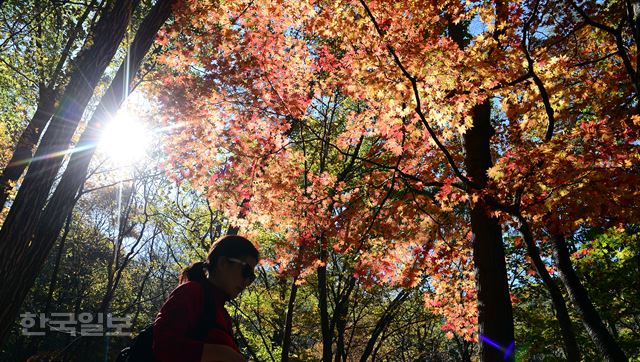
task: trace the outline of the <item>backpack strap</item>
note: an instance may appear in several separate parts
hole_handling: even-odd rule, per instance
[[[234,338],[233,334],[217,322],[216,314],[217,310],[212,295],[213,291],[211,286],[206,280],[198,283],[203,287],[204,300],[203,307],[203,315],[199,318],[198,323],[194,331],[190,334],[198,340],[205,340],[210,329],[218,329],[230,334],[232,338]]]

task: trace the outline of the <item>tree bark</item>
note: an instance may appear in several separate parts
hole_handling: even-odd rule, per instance
[[[287,362],[289,357],[289,353],[291,342],[292,323],[295,303],[297,292],[298,287],[296,283],[298,279],[294,277],[288,301],[287,308],[282,344],[281,361],[283,362]]]
[[[497,218],[488,215],[491,209],[480,193],[486,187],[488,179],[487,172],[492,165],[490,142],[495,132],[491,124],[491,104],[487,99],[484,103],[476,105],[473,110],[473,125],[464,135],[463,146],[465,154],[464,164],[467,175],[473,183],[473,187],[468,184],[469,192],[478,194],[478,201],[473,204],[470,215],[471,227],[473,235],[472,244],[477,293],[479,346],[480,361],[514,360],[515,345],[513,315],[510,297],[501,227]],[[450,35],[462,50],[469,44],[468,25],[450,22],[448,28]],[[505,4],[501,1],[496,1],[497,20],[504,19]],[[498,31],[495,36],[500,36]]]
[[[133,76],[140,66],[146,54],[149,50],[158,31],[171,14],[171,8],[176,0],[160,0],[154,5],[140,25],[130,49],[129,59],[122,64],[91,118],[77,145],[80,151],[72,155],[68,165],[63,174],[60,182],[43,213],[41,220],[35,233],[34,241],[43,245],[50,245],[54,242],[51,238],[62,226],[61,212],[72,211],[77,199],[73,198],[81,189],[87,176],[89,165],[100,137],[105,122],[109,120],[110,114],[115,114],[128,95],[125,91],[131,84],[134,77],[129,75],[128,69],[133,71]],[[109,280],[106,292],[100,307],[101,312],[106,313],[109,305],[119,281],[122,270],[126,265],[127,260],[123,265],[113,265],[116,270],[113,274],[109,273]]]
[[[97,0],[92,0],[82,15],[78,18],[72,35],[68,38],[55,68],[48,81],[49,82],[45,82],[43,74],[39,88],[38,104],[35,113],[20,137],[10,160],[0,176],[0,209],[3,208],[12,189],[11,184],[17,182],[30,162],[33,155],[34,149],[40,138],[42,132],[53,115],[60,93],[60,89],[56,84],[61,73],[65,63],[71,54],[71,49],[74,43],[81,31],[84,23],[95,4]]]
[[[334,362],[346,361],[346,352],[344,343],[346,326],[346,320],[349,310],[349,304],[351,295],[356,285],[357,279],[352,276],[348,276],[348,284],[345,285],[344,289],[341,289],[341,280],[340,276],[338,282],[333,284],[338,287],[332,291],[334,298],[334,304],[333,313],[329,321],[329,330],[331,335],[333,335],[335,329],[337,333],[336,340],[336,350]],[[351,273],[346,274],[350,275]]]
[[[580,351],[575,336],[571,321],[564,298],[559,288],[548,272],[544,263],[540,256],[539,248],[537,247],[532,233],[528,223],[522,216],[517,216],[520,223],[519,229],[522,235],[526,245],[528,253],[537,272],[550,294],[553,305],[556,313],[556,317],[560,326],[564,344],[567,361],[580,361]]]
[[[37,108],[32,118],[21,135],[11,158],[0,177],[0,209],[4,206],[9,195],[12,189],[11,184],[17,182],[32,158],[33,150],[39,139],[43,130],[50,119],[54,111],[56,98],[56,93],[46,88],[43,88],[40,92]]]
[[[331,362],[332,356],[332,335],[329,324],[328,308],[327,281],[327,272],[326,268],[327,256],[327,251],[324,245],[324,240],[322,240],[321,259],[324,265],[317,268],[318,278],[318,293],[321,329],[323,349],[322,361],[327,362]]]
[[[43,245],[41,240],[32,239],[41,220],[42,210],[51,192],[53,184],[61,166],[79,122],[99,80],[117,50],[126,30],[133,11],[139,0],[117,0],[101,17],[95,28],[92,45],[79,55],[78,62],[62,95],[60,105],[55,113],[30,165],[14,202],[0,231],[0,273],[8,277],[0,287],[0,343],[3,341],[15,318],[24,299],[52,246],[53,242]],[[58,233],[67,213],[58,210],[60,221]],[[56,234],[49,238],[55,241]]]
[[[334,362],[347,361],[344,342],[345,336],[346,325],[346,321],[348,310],[348,299],[347,300],[343,300],[336,306],[338,307],[334,312],[335,322],[335,326],[337,334],[336,343],[336,350]]]
[[[559,271],[561,279],[566,288],[570,298],[577,310],[581,318],[587,332],[598,350],[607,361],[626,361],[628,360],[624,353],[606,327],[590,299],[586,290],[580,281],[572,265],[569,252],[563,235],[552,234],[551,238],[553,249],[554,260]]]
[[[505,258],[501,227],[498,220],[488,214],[489,207],[484,199],[480,198],[472,207],[470,216],[473,235],[472,242],[476,281],[478,308],[478,326],[480,338],[479,350],[481,361],[487,361],[514,360],[514,353],[515,348],[513,319],[507,275]],[[465,166],[467,174],[479,187],[485,187],[487,182],[487,171],[492,165],[490,149],[490,140],[494,132],[490,122],[491,104],[487,101],[474,107],[473,126],[464,134]]]

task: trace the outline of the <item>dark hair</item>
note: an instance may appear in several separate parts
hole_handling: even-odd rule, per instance
[[[197,262],[192,264],[183,270],[180,277],[180,284],[190,281],[202,281],[206,279],[205,269],[210,272],[214,270],[219,257],[224,256],[224,257],[241,258],[246,256],[250,256],[259,260],[259,253],[253,243],[244,237],[236,235],[227,235],[222,237],[212,244],[206,262]]]

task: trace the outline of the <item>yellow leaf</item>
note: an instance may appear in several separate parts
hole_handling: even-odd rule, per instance
[[[487,170],[487,173],[488,177],[492,179],[497,181],[498,180],[504,176],[504,174],[500,168],[499,165],[494,165],[494,166]]]

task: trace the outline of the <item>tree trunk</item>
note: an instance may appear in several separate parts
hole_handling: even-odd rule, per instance
[[[514,360],[514,353],[515,347],[512,308],[510,298],[501,228],[498,220],[488,214],[489,207],[481,197],[472,207],[470,216],[473,235],[473,257],[475,269],[478,309],[478,324],[480,339],[479,351],[481,361],[487,361]],[[484,187],[487,182],[487,171],[492,165],[490,149],[490,140],[494,132],[490,122],[491,104],[487,101],[474,108],[473,125],[464,135],[465,165],[467,174],[479,187]]]
[[[105,93],[81,137],[77,146],[81,151],[73,154],[68,165],[63,174],[60,182],[43,213],[41,221],[35,233],[34,241],[44,245],[50,245],[54,241],[50,238],[62,225],[63,221],[60,217],[61,210],[72,212],[76,199],[70,199],[81,190],[88,172],[89,165],[94,153],[105,122],[109,120],[110,114],[115,114],[128,95],[128,90],[133,80],[136,71],[140,66],[146,54],[153,43],[155,35],[171,14],[171,8],[175,0],[159,0],[149,12],[141,24],[132,43],[129,56],[120,67],[114,79]],[[123,271],[127,264],[128,260],[119,266],[117,258],[122,237],[118,229],[117,241],[114,247],[114,257],[112,261],[115,265],[110,264],[107,287],[98,311],[106,315],[108,312]],[[108,340],[105,336],[105,354],[109,354]],[[138,243],[143,234],[139,234]],[[131,76],[128,70],[133,70]]]
[[[336,321],[335,325],[337,334],[336,347],[335,362],[347,361],[344,342],[345,336],[346,325],[346,321],[348,310],[348,301],[344,300],[338,305],[339,307],[335,312]]]
[[[587,332],[598,350],[604,357],[608,361],[627,361],[627,358],[607,329],[590,299],[586,290],[580,281],[573,267],[564,237],[561,235],[551,235],[554,259],[557,267],[560,273],[560,277],[567,290],[570,298],[577,310],[581,318]]]
[[[19,180],[27,166],[31,161],[35,147],[45,127],[53,115],[60,94],[59,90],[56,86],[57,81],[67,60],[71,54],[71,49],[78,36],[82,31],[82,26],[94,7],[97,0],[92,0],[84,12],[77,20],[74,30],[68,38],[53,73],[46,85],[43,74],[39,88],[38,104],[34,114],[26,129],[22,133],[10,160],[0,177],[0,209],[3,208],[12,189],[11,185]],[[43,64],[39,65],[44,69]]]
[[[366,362],[373,353],[374,353],[373,361],[375,358],[374,348],[380,336],[387,328],[394,318],[399,306],[410,297],[410,292],[403,290],[401,290],[386,308],[376,323],[369,339],[360,357],[360,362]]]
[[[142,296],[144,292],[144,289],[149,278],[152,272],[155,268],[149,267],[146,272],[141,282],[140,281],[140,286],[137,293],[135,298],[132,304],[120,313],[124,314],[128,313],[130,307],[136,306],[133,318],[131,320],[131,325],[137,325],[138,318],[140,314],[140,305],[142,301]]]
[[[64,227],[64,231],[60,239],[60,243],[54,264],[50,282],[49,284],[49,288],[44,310],[44,314],[47,315],[53,302],[53,296],[57,283],[58,273],[62,259],[62,255],[64,254],[66,240],[69,233],[71,224],[73,217],[71,211],[67,216],[66,222]]]
[[[322,240],[323,246],[321,252],[321,259],[324,264],[323,266],[318,267],[317,271],[318,275],[318,293],[320,316],[322,338],[323,352],[322,360],[325,362],[331,362],[332,356],[332,335],[329,324],[328,308],[327,281],[327,269],[326,271],[327,252],[324,246],[324,240]]]
[[[535,267],[537,272],[550,294],[553,305],[556,313],[556,317],[559,323],[563,339],[567,361],[580,361],[580,352],[565,301],[559,288],[548,272],[544,263],[540,256],[540,253],[528,223],[522,216],[517,216],[520,223],[519,229],[522,234],[527,247],[527,251]]]
[[[2,342],[15,318],[24,299],[52,246],[53,242],[43,245],[40,240],[33,239],[36,228],[41,220],[42,210],[51,192],[52,187],[70,145],[72,137],[97,84],[116,51],[126,31],[131,15],[139,0],[117,0],[109,10],[100,19],[95,29],[92,45],[79,56],[77,65],[61,98],[61,103],[53,117],[30,165],[19,191],[0,232],[0,274],[8,276],[0,288],[0,343]],[[59,231],[67,213],[57,210],[61,221],[57,230]],[[54,242],[57,235],[49,236]]]
[[[11,184],[16,183],[19,179],[33,156],[33,150],[39,139],[43,130],[50,119],[54,111],[56,99],[56,94],[47,88],[43,88],[40,92],[37,108],[32,118],[29,122],[26,128],[22,133],[17,143],[16,148],[11,158],[0,177],[0,209],[3,208],[12,189]]]
[[[506,360],[513,361],[515,348],[513,316],[510,297],[501,227],[497,219],[489,215],[490,207],[483,198],[479,197],[478,201],[473,204],[470,215],[471,227],[473,235],[472,242],[477,294],[478,314],[479,352],[481,361],[495,361]],[[464,135],[463,147],[465,154],[464,163],[467,175],[478,189],[469,191],[478,194],[486,185],[488,180],[487,171],[492,165],[490,142],[495,132],[491,124],[491,103],[487,101],[474,107],[472,128],[468,129]],[[450,22],[448,29],[451,36],[462,50],[469,44],[468,25]],[[496,14],[498,19],[504,19],[505,10],[503,1],[496,1]],[[498,39],[499,33],[494,34]]]
[[[296,283],[298,279],[294,277],[287,306],[287,310],[286,314],[285,325],[282,342],[281,362],[288,362],[289,352],[291,342],[292,322],[297,291],[298,287]]]
[[[333,313],[329,323],[329,330],[331,335],[333,335],[334,328],[337,332],[336,341],[336,350],[334,362],[346,361],[346,354],[344,341],[345,337],[346,321],[349,309],[349,303],[351,294],[356,284],[357,279],[350,275],[349,281],[344,290],[340,289],[341,282],[337,282],[337,289],[333,294],[335,297]]]

